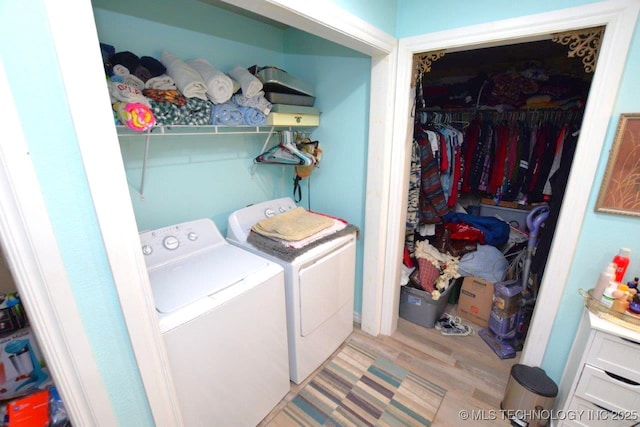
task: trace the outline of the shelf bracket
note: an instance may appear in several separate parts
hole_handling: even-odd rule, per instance
[[[274,128],[273,125],[270,129],[262,148],[261,152],[259,153],[264,153],[274,132]],[[251,166],[250,170],[250,174],[252,178],[255,174],[257,168],[257,164],[255,163]]]
[[[145,146],[142,165],[141,177],[139,193],[140,199],[144,200],[144,188],[145,184],[146,168],[148,157],[150,142],[150,132],[148,131],[145,138]]]

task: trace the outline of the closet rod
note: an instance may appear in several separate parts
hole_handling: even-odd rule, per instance
[[[469,109],[443,109],[423,108],[419,108],[415,110],[418,114],[423,112],[432,113],[441,113],[445,114],[462,113],[480,113],[503,114],[513,113],[536,112],[579,112],[585,110],[582,108],[577,109],[575,108],[525,108],[507,110],[487,109],[467,108]]]

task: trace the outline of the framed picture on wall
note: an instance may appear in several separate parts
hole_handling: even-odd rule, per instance
[[[621,114],[602,183],[595,208],[596,212],[601,212],[635,216],[640,216],[640,113],[627,113]]]

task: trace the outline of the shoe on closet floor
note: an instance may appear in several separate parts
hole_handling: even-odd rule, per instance
[[[473,334],[474,331],[473,328],[467,325],[459,324],[455,325],[452,325],[448,327],[442,327],[440,330],[441,334],[447,336],[467,336]]]
[[[460,318],[456,316],[453,316],[448,313],[444,313],[442,317],[438,320],[436,321],[434,325],[435,329],[441,330],[443,328],[450,328],[454,326],[455,325],[460,325],[462,322]]]
[[[450,315],[449,313],[445,313],[435,324],[434,327],[439,330],[440,330],[441,334],[449,336],[466,336],[470,335],[474,332],[472,327],[462,324],[462,321],[459,317]]]

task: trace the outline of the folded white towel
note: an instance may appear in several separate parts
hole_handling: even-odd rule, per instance
[[[233,94],[233,82],[231,78],[222,72],[216,69],[214,66],[204,59],[194,59],[186,63],[200,73],[207,85],[207,95],[212,102],[216,104],[221,104],[227,102]]]
[[[130,74],[130,70],[123,65],[121,64],[117,64],[113,66],[113,71],[114,75],[123,76],[123,77]]]
[[[151,107],[149,100],[145,97],[139,89],[121,82],[108,81],[109,92],[112,104],[118,101],[129,103],[141,103],[148,107]]]
[[[238,82],[240,83],[242,90],[243,95],[248,98],[252,98],[259,95],[263,88],[262,82],[256,77],[250,73],[247,69],[240,66],[237,66],[229,72],[229,75]]]
[[[145,89],[173,90],[177,89],[174,80],[169,76],[165,74],[155,77],[151,78],[145,82]]]
[[[162,54],[161,62],[167,69],[166,73],[173,79],[177,87],[186,98],[197,98],[207,101],[206,94],[207,86],[200,74],[186,63],[168,51],[164,50]]]
[[[135,87],[140,90],[143,90],[145,87],[145,83],[139,78],[133,74],[128,74],[124,76],[123,77],[123,83],[127,84],[127,85]]]
[[[272,105],[264,96],[264,92],[261,91],[258,95],[252,98],[248,98],[242,94],[237,94],[233,96],[233,102],[241,106],[253,108],[261,111],[264,115],[268,115],[271,111]]]

